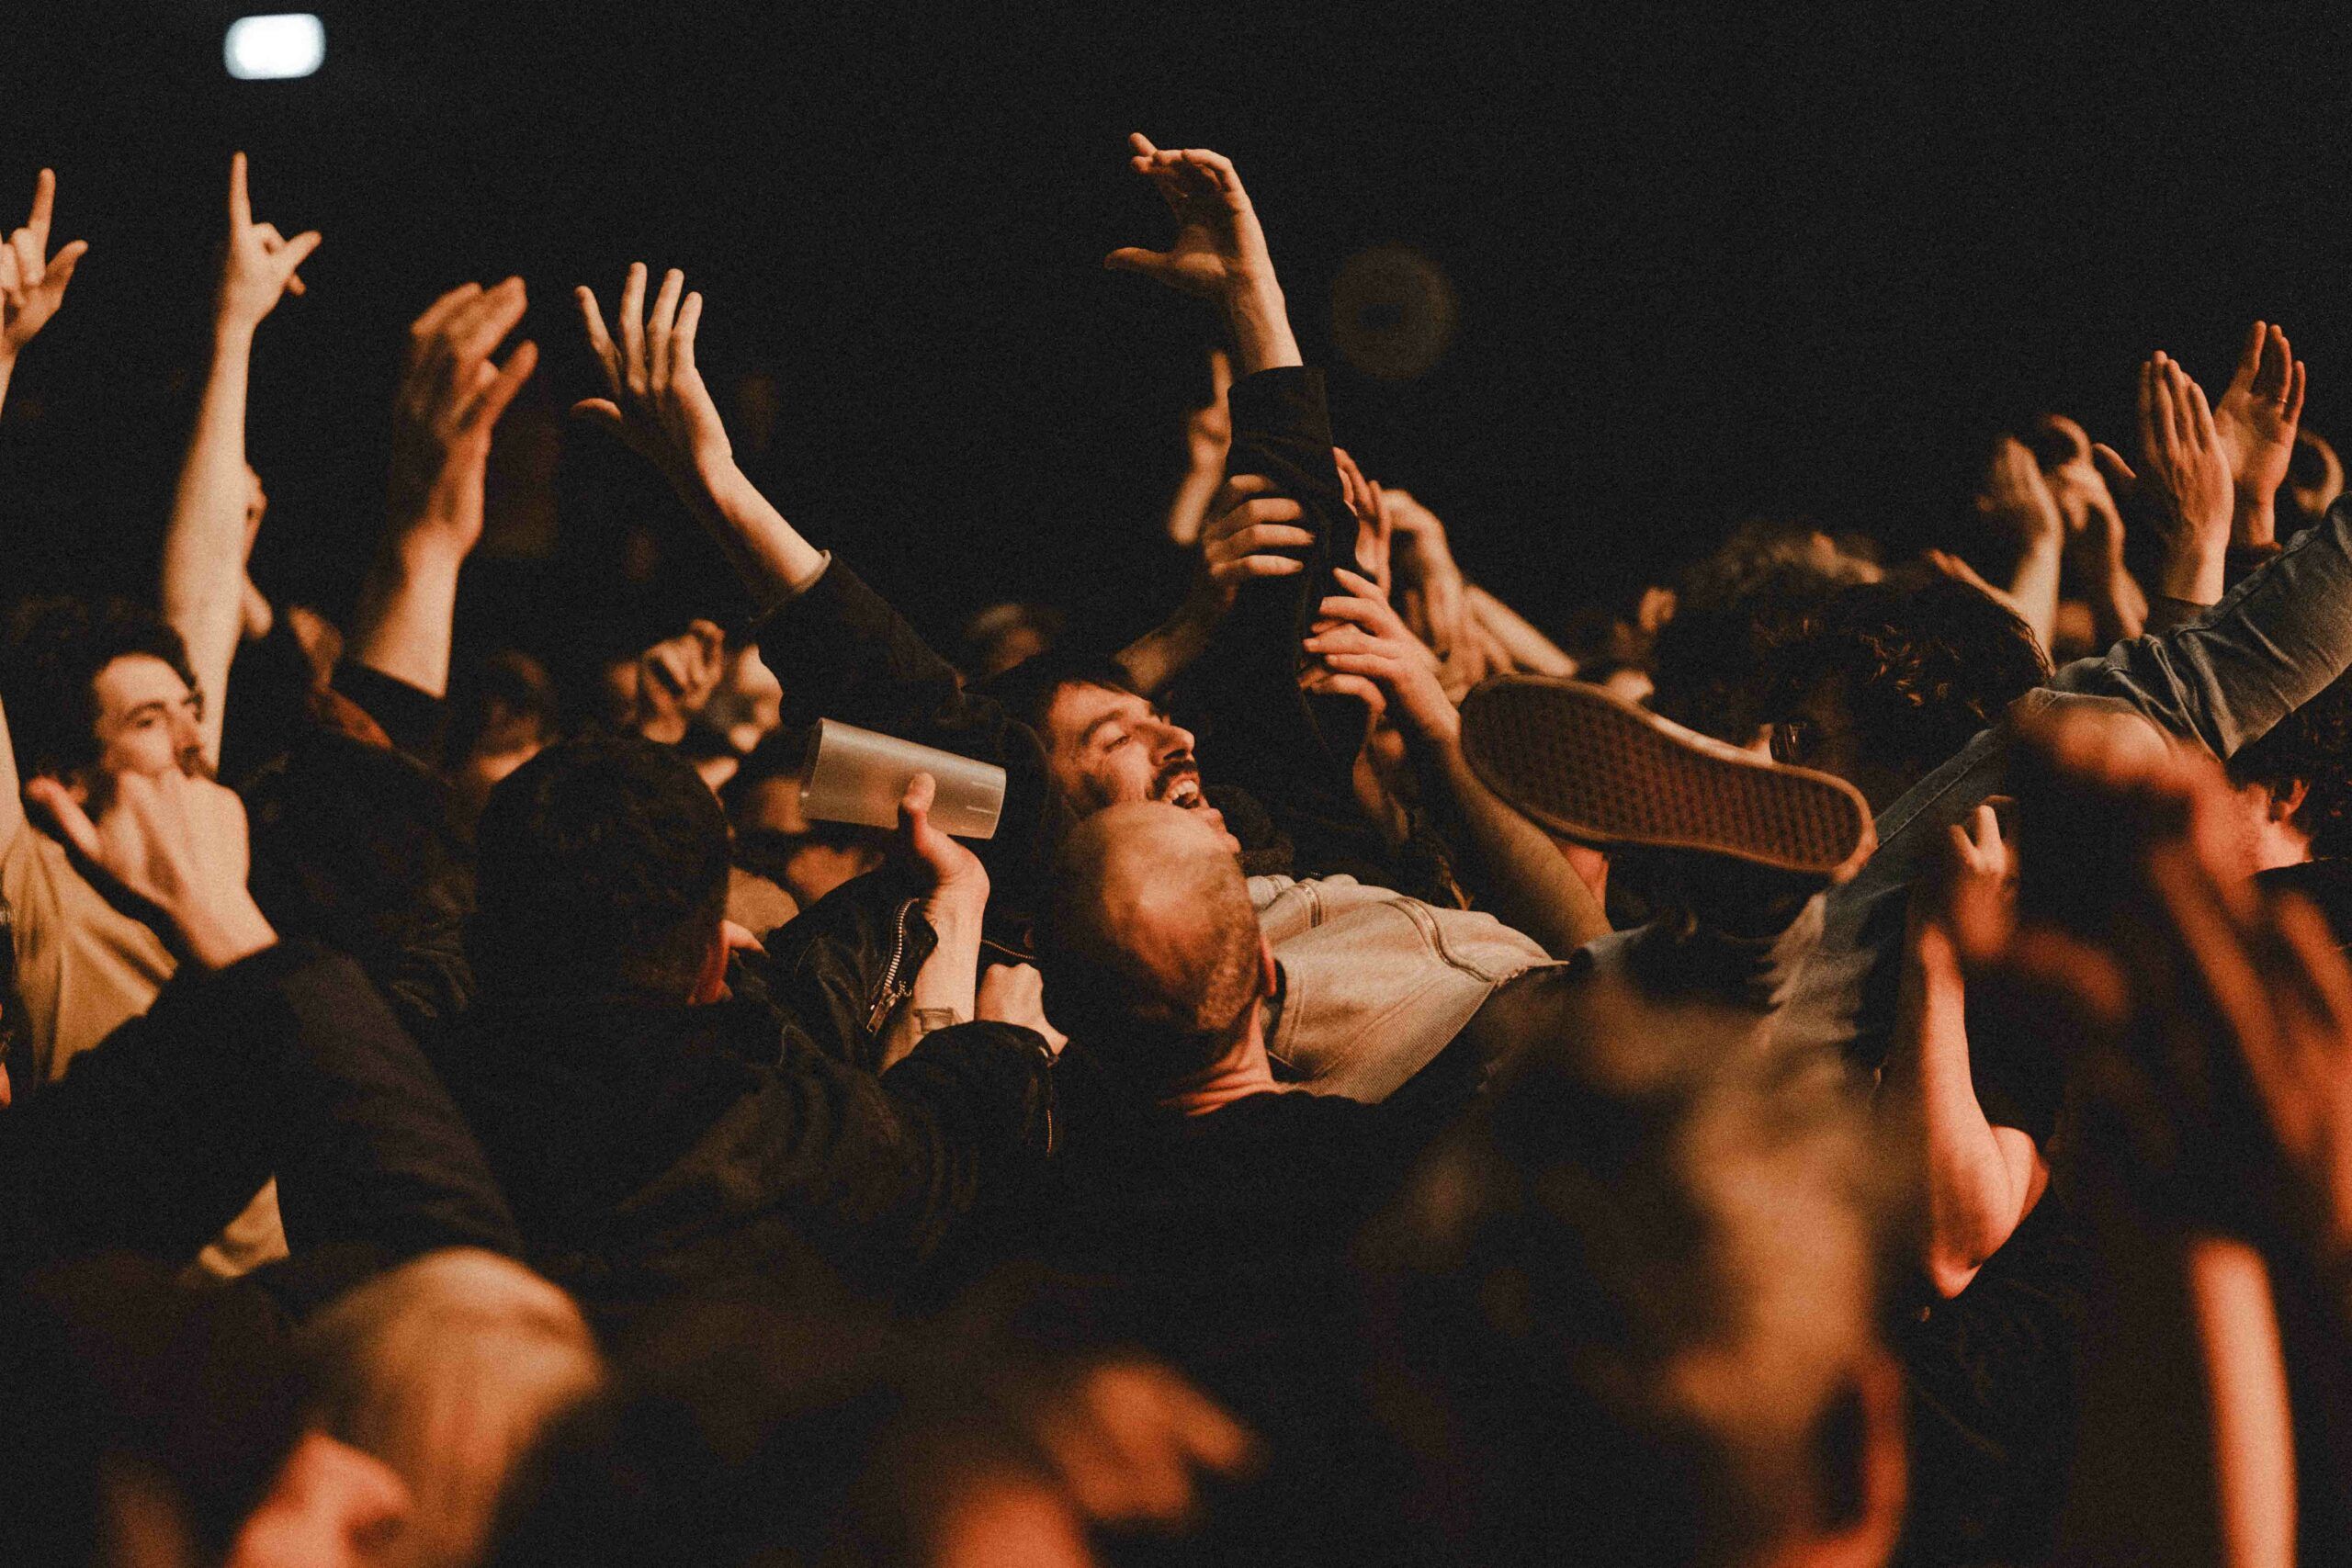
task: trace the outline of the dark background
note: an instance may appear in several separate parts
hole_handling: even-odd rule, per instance
[[[931,622],[1005,595],[1049,597],[1109,627],[1155,615],[1182,586],[1156,536],[1209,323],[1182,300],[1098,265],[1113,245],[1163,242],[1165,212],[1121,161],[1127,130],[1233,155],[1263,215],[1309,360],[1331,364],[1329,283],[1345,256],[1378,243],[1415,245],[1449,275],[1461,304],[1454,347],[1426,378],[1397,385],[1332,368],[1335,424],[1373,475],[1410,486],[1449,519],[1466,568],[1546,622],[1668,572],[1743,514],[1793,512],[1911,545],[1951,536],[1989,433],[2043,406],[2066,409],[2125,448],[2132,367],[2163,345],[2218,392],[2248,318],[2282,320],[2312,367],[2311,423],[2352,438],[2346,28],[2320,11],[2208,7],[2192,21],[2113,24],[2021,14],[1722,21],[1457,6],[1037,7],[707,4],[686,7],[313,0],[330,35],[325,71],[297,84],[232,83],[220,62],[230,7],[191,0],[16,7],[0,33],[0,213],[13,225],[43,162],[62,177],[57,237],[93,243],[65,312],[21,367],[0,442],[0,511],[13,589],[148,569],[190,410],[229,151],[250,152],[257,216],[326,234],[305,299],[286,302],[263,330],[249,428],[275,502],[257,571],[270,589],[339,603],[379,527],[386,406],[401,324],[450,283],[523,273],[545,362],[498,456],[499,537],[469,575],[467,633],[561,651],[622,625],[616,536],[639,523],[665,541],[671,603],[695,599],[710,563],[660,491],[594,438],[553,444],[557,410],[591,389],[568,290],[584,280],[610,293],[630,258],[682,266],[708,298],[702,358],[730,412],[740,375],[764,370],[783,393],[773,442],[752,461],[790,516]],[[527,562],[532,522],[562,530],[564,570]],[[517,503],[552,468],[557,515]]]

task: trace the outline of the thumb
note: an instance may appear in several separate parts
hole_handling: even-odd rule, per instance
[[[627,423],[614,400],[599,398],[589,398],[576,402],[570,411],[573,417],[606,428],[616,435],[626,432]]]
[[[319,231],[308,231],[287,242],[276,257],[287,275],[286,289],[299,297],[306,291],[306,285],[295,273],[303,263],[321,244],[322,237]]]
[[[86,242],[77,240],[62,248],[49,263],[45,274],[45,283],[61,294],[70,282],[78,262],[89,248]]]
[[[2127,492],[2137,486],[2137,476],[2120,454],[2105,443],[2094,443],[2091,447],[2092,460],[2112,490],[2120,493]]]
[[[1170,264],[1168,257],[1161,254],[1139,247],[1122,247],[1113,251],[1104,257],[1103,265],[1107,269],[1132,272],[1157,277],[1165,273]]]
[[[919,771],[908,783],[899,804],[900,827],[919,840],[928,828],[928,814],[936,795],[936,782],[933,774]]]
[[[24,795],[48,815],[62,836],[86,858],[95,862],[100,857],[101,843],[96,829],[85,812],[62,784],[52,778],[41,777],[30,781],[24,785]]]

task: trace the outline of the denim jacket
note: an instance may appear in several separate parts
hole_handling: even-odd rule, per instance
[[[2014,716],[2045,712],[2065,704],[2109,703],[2145,716],[2169,736],[2225,760],[2332,683],[2352,662],[2352,499],[2346,500],[2242,581],[2202,617],[2170,632],[2119,642],[2103,657],[2075,660],[2011,707]],[[2008,760],[2008,728],[2005,724],[1979,733],[1961,751],[1891,804],[1876,819],[1879,848],[1855,878],[1828,894],[1823,934],[1775,1028],[1775,1042],[1785,1049],[1838,1051],[1866,1071],[1874,1071],[1884,1054],[1892,1022],[1909,889],[1951,826],[2005,786]]]

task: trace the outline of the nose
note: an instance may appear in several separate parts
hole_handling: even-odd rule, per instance
[[[200,760],[202,751],[202,731],[200,722],[192,707],[181,707],[174,717],[174,742],[175,750],[184,761],[192,758]]]
[[[1152,721],[1158,729],[1157,743],[1153,750],[1155,764],[1170,757],[1189,754],[1193,751],[1195,739],[1192,732],[1168,719],[1157,717]]]

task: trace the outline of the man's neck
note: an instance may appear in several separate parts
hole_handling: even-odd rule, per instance
[[[1177,1083],[1160,1096],[1161,1108],[1186,1117],[1210,1114],[1236,1101],[1257,1094],[1276,1091],[1280,1087],[1272,1077],[1261,1027],[1254,1023],[1250,1031],[1226,1055],[1203,1072]]]

